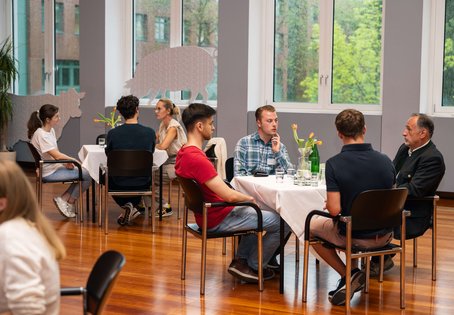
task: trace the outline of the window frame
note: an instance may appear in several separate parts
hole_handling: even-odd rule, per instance
[[[386,1],[383,1],[382,8],[382,25],[381,29],[382,35],[381,58],[380,100],[380,104],[335,104],[331,103],[332,83],[332,67],[334,11],[334,2],[331,0],[319,0],[319,9],[320,40],[319,53],[319,82],[318,103],[289,102],[278,102],[274,101],[274,62],[275,0],[266,0],[262,24],[264,27],[264,39],[262,42],[261,50],[265,56],[263,66],[266,72],[264,76],[263,85],[261,89],[264,93],[262,104],[270,104],[276,107],[281,112],[327,113],[337,113],[341,110],[348,108],[354,108],[360,110],[365,114],[372,115],[382,115],[383,75],[383,36],[385,20],[384,19],[385,5]],[[273,20],[273,24],[268,22]]]
[[[181,47],[185,45],[183,35],[184,35],[183,14],[184,0],[170,0],[170,25],[169,44],[169,48],[177,47]],[[131,0],[131,10],[130,15],[132,18],[132,29],[130,42],[132,49],[131,60],[132,78],[136,70],[135,61],[135,43],[136,39],[135,28],[135,16],[136,12],[134,2],[134,0]],[[176,105],[185,106],[189,104],[189,100],[183,98],[183,91],[169,91],[169,98],[173,100]],[[151,100],[147,98],[140,98],[140,105],[156,105],[158,99]],[[207,100],[206,104],[207,104],[215,108],[217,107],[217,99],[215,100]],[[156,40],[154,31],[152,37]],[[153,21],[153,26],[155,26],[155,21]],[[150,39],[151,34],[149,34]]]
[[[421,86],[420,107],[422,112],[426,112],[431,115],[441,117],[454,117],[454,106],[442,106],[443,86],[444,51],[445,35],[445,8],[446,0],[434,0],[432,1],[424,1],[423,6],[423,35],[421,65]]]

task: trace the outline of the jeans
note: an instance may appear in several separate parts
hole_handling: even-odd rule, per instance
[[[78,168],[71,169],[63,168],[63,167],[58,169],[53,173],[43,178],[44,181],[52,182],[67,181],[77,179],[79,174],[78,172]],[[82,184],[82,192],[86,191],[89,187],[91,182],[91,177],[86,169],[82,168],[82,175],[83,179]],[[73,183],[68,188],[65,193],[69,193],[72,198],[77,199],[79,196],[79,187],[77,183]]]
[[[210,232],[214,232],[235,231],[247,229],[252,229],[257,227],[257,215],[255,210],[250,207],[240,206],[234,208],[220,224],[213,228],[209,229]],[[275,252],[279,248],[280,242],[280,215],[273,211],[262,211],[263,221],[263,230],[267,232],[263,237],[263,266],[266,266]],[[241,238],[237,254],[237,258],[246,259],[250,268],[257,270],[258,268],[258,263],[257,236],[254,234],[242,235]],[[284,235],[287,235],[290,230],[289,226],[285,222],[284,227]]]

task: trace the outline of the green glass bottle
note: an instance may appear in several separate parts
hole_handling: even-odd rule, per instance
[[[319,152],[316,144],[314,144],[312,150],[311,155],[310,153],[309,159],[311,162],[311,172],[314,173],[319,173],[320,159]]]

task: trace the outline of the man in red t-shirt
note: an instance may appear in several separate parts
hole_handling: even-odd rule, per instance
[[[203,141],[211,139],[214,129],[214,122],[213,118],[216,113],[214,109],[204,104],[193,103],[183,111],[182,119],[187,131],[188,141],[179,151],[176,158],[175,172],[180,177],[195,179],[201,187],[206,202],[255,202],[254,198],[234,190],[227,186],[217,173],[213,165],[202,150]],[[247,228],[253,228],[257,226],[257,216],[255,210],[250,207],[230,207],[214,207],[208,209],[208,220],[207,225],[210,232],[216,232],[240,230]],[[231,263],[228,270],[232,275],[246,282],[258,282],[257,270],[258,266],[257,255],[257,237],[253,235],[242,236],[237,254]],[[266,232],[263,238],[263,265],[266,266],[279,245],[279,225],[280,219],[277,213],[270,211],[263,211],[263,228]],[[272,279],[275,273],[268,268],[264,268],[264,280]],[[202,217],[197,214],[195,220],[200,227],[202,223]]]

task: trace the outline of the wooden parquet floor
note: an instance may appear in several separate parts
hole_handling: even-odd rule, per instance
[[[181,220],[176,220],[176,198],[173,198],[174,215],[157,222],[157,230],[153,235],[147,218],[141,218],[133,226],[119,227],[115,221],[121,210],[111,200],[108,205],[110,213],[110,233],[106,236],[98,226],[86,220],[82,225],[62,218],[50,200],[64,189],[64,185],[45,185],[44,210],[66,245],[68,256],[60,265],[62,286],[84,286],[92,266],[98,256],[107,249],[116,249],[126,256],[126,263],[105,309],[105,314],[313,314],[344,314],[344,307],[332,306],[327,300],[327,292],[335,288],[339,277],[332,269],[322,263],[318,266],[310,258],[308,300],[306,304],[302,303],[302,256],[300,263],[295,262],[295,243],[293,237],[286,246],[285,293],[279,295],[279,276],[265,283],[265,290],[260,294],[256,285],[242,284],[226,272],[231,259],[230,240],[226,257],[222,255],[222,242],[216,240],[209,242],[207,264],[206,293],[204,297],[199,296],[200,272],[200,241],[189,235],[188,241],[187,273],[185,282],[180,279],[181,254]],[[385,275],[384,283],[380,283],[375,279],[370,280],[370,293],[356,293],[352,301],[352,314],[454,314],[454,210],[452,201],[445,201],[439,209],[438,278],[434,283],[431,279],[431,265],[430,232],[419,239],[419,257],[417,269],[412,266],[412,243],[407,241],[406,294],[406,310],[401,310],[399,306],[399,269],[395,267]],[[61,301],[61,314],[82,314],[81,297],[63,297]],[[34,180],[30,171],[30,179]]]

